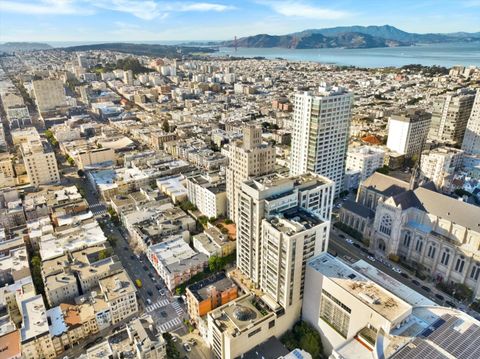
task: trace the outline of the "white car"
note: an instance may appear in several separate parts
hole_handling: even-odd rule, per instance
[[[183,348],[186,350],[184,351],[191,352],[191,348],[189,344],[188,343],[184,343],[183,346]]]
[[[350,244],[353,244],[354,243],[353,240],[349,239],[350,238],[345,238],[345,241]]]
[[[401,270],[395,267],[390,268],[395,272],[400,274],[403,272]]]
[[[367,256],[367,259],[373,262],[375,262],[376,261],[374,257],[370,256]]]

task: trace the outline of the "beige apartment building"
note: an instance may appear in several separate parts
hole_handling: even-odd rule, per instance
[[[51,147],[47,141],[43,140],[34,140],[32,141],[24,142],[21,146],[21,151],[26,170],[31,184],[37,187],[41,185],[56,183],[60,182],[60,178],[55,155]]]
[[[23,319],[20,332],[21,336],[22,357],[25,359],[53,359],[57,357],[56,351],[49,331],[49,326],[46,313],[46,309],[41,295],[37,295],[24,300],[20,304],[20,309]]]
[[[33,82],[33,90],[35,97],[36,102],[38,109],[41,114],[47,112],[54,111],[59,108],[67,106],[67,103],[65,94],[65,90],[61,81],[59,80],[37,80]]]
[[[226,171],[227,208],[229,218],[237,223],[238,207],[238,197],[240,190],[241,183],[250,178],[272,173],[275,168],[275,149],[271,146],[262,143],[262,129],[255,126],[245,126],[243,129],[243,141],[238,141],[229,146],[229,165]]]
[[[136,289],[125,270],[118,273],[99,280],[99,285],[105,299],[109,304],[111,315],[111,324],[114,325],[134,314],[138,312],[138,305],[136,297]]]
[[[431,124],[428,136],[430,140],[451,145],[461,145],[463,141],[467,126],[475,99],[475,94],[467,89],[461,89],[456,92],[443,95],[436,98],[433,103]]]

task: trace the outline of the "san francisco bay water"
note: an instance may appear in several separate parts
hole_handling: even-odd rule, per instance
[[[394,66],[399,67],[410,64],[418,64],[430,66],[435,65],[449,67],[456,65],[473,66],[480,66],[480,42],[473,43],[461,43],[429,44],[406,47],[360,49],[343,49],[339,48],[327,49],[295,49],[273,48],[238,48],[236,52],[234,48],[221,48],[213,56],[260,57],[264,57],[268,59],[281,58],[292,61],[310,61],[322,63],[373,68]]]

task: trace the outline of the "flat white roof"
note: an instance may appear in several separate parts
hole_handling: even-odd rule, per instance
[[[23,316],[23,320],[21,330],[21,341],[23,342],[35,337],[42,335],[49,332],[49,327],[46,314],[46,310],[42,295],[36,295],[36,296],[26,299],[21,302],[21,312]]]
[[[387,290],[413,306],[433,306],[437,305],[436,303],[412,289],[363,260],[359,260],[352,265],[355,270],[367,277]]]

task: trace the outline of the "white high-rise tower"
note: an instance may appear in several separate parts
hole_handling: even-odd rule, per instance
[[[462,145],[462,149],[464,150],[467,155],[480,155],[480,88],[477,92],[470,116],[467,125],[465,134]]]
[[[320,174],[336,182],[335,190],[337,195],[342,189],[345,167],[345,162],[348,143],[351,118],[351,110],[353,102],[353,93],[341,87],[321,86],[317,92],[304,92],[295,94],[293,122],[294,126],[292,136],[291,163],[290,170],[291,175],[298,175],[309,171]]]

